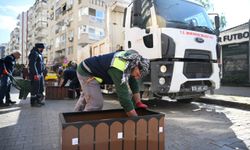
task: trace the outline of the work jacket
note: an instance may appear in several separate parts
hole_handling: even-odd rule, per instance
[[[16,60],[14,56],[13,55],[9,55],[5,57],[0,60],[0,75],[2,74],[4,69],[5,69],[9,72],[8,73],[12,74],[12,73],[14,70],[14,68],[16,64]]]
[[[42,75],[46,68],[45,67],[45,66],[42,53],[40,52],[39,51],[35,46],[31,51],[28,57],[29,59],[29,72],[31,79],[35,76],[33,75]]]
[[[127,62],[119,58],[119,56],[126,54],[126,51],[119,51],[121,52],[116,52],[104,55],[92,57],[87,59],[80,63],[77,69],[77,71],[80,75],[85,76],[95,77],[98,83],[115,84],[116,91],[118,98],[119,102],[126,112],[128,112],[134,109],[134,105],[129,92],[129,86],[133,94],[139,92],[139,86],[138,82],[134,77],[130,77],[128,81],[128,84],[122,82],[123,71],[125,70],[127,63]]]

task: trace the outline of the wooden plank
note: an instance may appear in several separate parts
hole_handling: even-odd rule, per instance
[[[122,128],[123,128],[121,123],[117,121],[113,123],[112,124],[110,127],[110,150],[122,150],[122,146],[123,134]]]
[[[96,145],[95,146],[95,150],[108,150],[109,148],[109,126],[105,123],[101,123],[97,125],[95,131],[96,131],[95,134],[95,141]]]
[[[70,126],[66,127],[64,130],[63,128],[62,135],[62,150],[77,150],[78,148],[78,143],[74,143],[75,139],[77,142],[78,136],[78,129],[76,127],[72,126]]]
[[[155,118],[151,118],[148,122],[148,150],[158,150],[158,120]]]
[[[94,127],[92,125],[88,124],[85,125],[80,128],[79,139],[80,137],[80,150],[93,150],[94,148]]]
[[[135,122],[131,120],[128,120],[124,125],[124,146],[123,150],[134,150],[135,148]]]
[[[136,127],[136,150],[147,150],[147,124],[146,120],[142,119],[141,119],[137,122]]]

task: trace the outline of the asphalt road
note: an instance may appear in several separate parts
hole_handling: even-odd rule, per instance
[[[175,101],[157,100],[143,101],[149,105],[149,108],[155,111],[161,112],[165,114],[165,149],[170,150],[227,150],[240,149],[245,150],[250,149],[250,118],[249,120],[250,113],[249,109],[244,105],[240,105],[240,104],[235,107],[235,103],[222,103],[221,101],[209,99],[199,99],[198,102],[193,102],[188,104],[176,102]],[[114,101],[115,97],[110,96],[106,96],[106,99],[112,100],[105,103],[114,104],[119,107],[118,101]]]
[[[249,118],[250,112],[245,110],[238,109],[196,102],[186,104],[175,102],[162,101],[158,100],[159,101],[151,101],[147,102],[149,105],[150,109],[161,112],[165,113],[166,116],[165,121],[165,131],[166,135],[165,144],[166,149],[175,150],[198,150],[221,150],[240,149],[244,150],[246,149],[250,149],[250,122]]]

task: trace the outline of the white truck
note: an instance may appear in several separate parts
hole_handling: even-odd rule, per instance
[[[104,40],[92,45],[92,50],[98,49],[99,53],[94,51],[94,55],[115,51],[117,45],[122,45],[125,50],[129,49],[133,49],[137,51],[144,57],[150,59],[151,63],[149,76],[143,79],[143,84],[146,90],[151,92],[156,96],[165,96],[182,101],[190,101],[194,98],[201,97],[206,91],[220,88],[220,70],[219,66],[220,58],[220,47],[217,40],[219,33],[219,17],[215,15],[215,26],[214,28],[204,8],[196,3],[184,0],[135,0],[126,7],[118,1],[114,2],[107,10],[107,35]]]

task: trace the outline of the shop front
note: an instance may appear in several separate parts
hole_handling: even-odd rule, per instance
[[[240,25],[230,29],[221,32],[219,40],[222,47],[222,84],[233,85],[250,85],[250,69],[249,71],[250,66],[249,55],[250,51],[249,42],[250,44],[249,33],[249,23],[245,23],[245,24]]]

